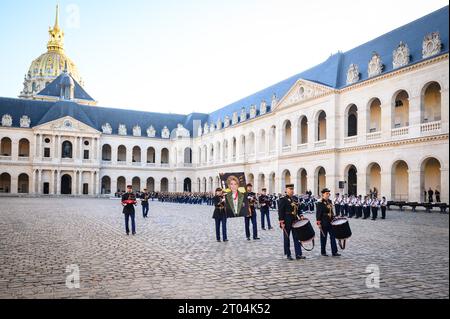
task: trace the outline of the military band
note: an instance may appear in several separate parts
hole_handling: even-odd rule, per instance
[[[303,215],[298,216],[298,203],[293,199],[294,191],[294,184],[286,184],[286,195],[279,200],[279,205],[278,209],[279,217],[280,228],[282,229],[283,233],[284,253],[288,260],[293,260],[293,259],[290,247],[290,238],[292,233],[292,238],[294,242],[294,247],[296,259],[305,259],[302,253],[300,242],[296,237],[294,232],[292,232],[292,227],[293,223],[303,217]]]
[[[231,175],[227,182],[230,191],[228,193],[217,187],[215,194],[203,193],[162,193],[148,192],[147,188],[140,192],[134,193],[131,185],[127,185],[127,192],[121,194],[126,234],[136,235],[135,207],[139,198],[142,206],[143,218],[148,218],[149,206],[149,201],[172,202],[183,204],[189,204],[210,205],[214,206],[213,218],[215,222],[215,235],[218,242],[228,242],[227,225],[227,219],[234,217],[244,217],[245,235],[247,240],[259,240],[257,225],[257,207],[261,214],[261,223],[262,229],[272,229],[270,214],[271,209],[277,208],[279,221],[283,236],[283,242],[284,254],[288,260],[294,260],[291,250],[291,238],[294,243],[295,259],[304,259],[301,243],[292,230],[293,223],[304,218],[304,214],[316,212],[317,225],[320,231],[321,249],[321,254],[327,257],[326,246],[329,236],[332,256],[339,256],[335,235],[331,223],[335,217],[359,218],[377,220],[379,211],[381,208],[381,218],[386,219],[387,202],[386,198],[379,199],[373,196],[364,196],[344,195],[336,194],[334,200],[330,200],[330,189],[323,189],[321,199],[316,199],[312,194],[294,195],[294,184],[286,184],[285,195],[277,194],[267,194],[267,189],[263,188],[260,194],[254,193],[252,184],[247,184],[244,192],[239,190],[239,180]]]
[[[330,190],[325,188],[322,192],[322,199],[318,202],[316,206],[317,210],[316,215],[317,224],[320,230],[321,250],[322,256],[328,256],[326,252],[326,245],[328,234],[330,238],[331,247],[333,256],[341,256],[338,252],[337,245],[333,229],[331,224],[334,218],[335,218],[332,201],[329,199],[330,195]]]

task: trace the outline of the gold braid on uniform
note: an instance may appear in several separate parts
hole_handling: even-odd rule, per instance
[[[293,208],[292,215],[297,216],[298,212],[298,210],[299,204],[295,201],[291,199],[291,205]]]
[[[332,201],[328,201],[324,204],[326,204],[328,211],[327,215],[328,215],[329,220],[332,221],[334,219],[334,215],[333,206],[331,202]]]

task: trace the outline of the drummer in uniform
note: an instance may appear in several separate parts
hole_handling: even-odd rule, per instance
[[[293,223],[299,219],[303,219],[303,215],[298,216],[297,211],[296,204],[293,199],[294,191],[294,184],[286,184],[286,196],[279,199],[279,203],[278,208],[280,228],[283,230],[284,246],[284,253],[287,257],[288,260],[293,260],[291,253],[290,246],[290,235],[292,228]],[[296,258],[298,260],[306,258],[302,255],[302,251],[300,243],[293,233],[294,246]]]
[[[330,189],[326,188],[322,190],[322,196],[321,200],[317,202],[316,206],[317,210],[316,215],[317,224],[320,229],[321,248],[321,252],[322,256],[328,256],[326,252],[326,248],[327,236],[329,233],[331,243],[332,255],[336,257],[341,255],[338,252],[338,251],[333,229],[331,224],[334,218],[333,205],[332,201],[329,199],[330,195]]]

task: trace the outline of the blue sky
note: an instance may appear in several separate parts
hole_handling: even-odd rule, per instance
[[[103,106],[171,113],[210,112],[309,68],[325,60],[334,52],[348,50],[442,7],[449,3],[441,0],[406,1],[400,0],[356,1],[352,0],[330,1],[261,0],[193,1],[96,0],[60,1],[62,26],[65,32],[65,48],[68,55],[76,63],[85,82],[86,90]],[[57,0],[0,0],[0,96],[16,97],[22,89],[23,78],[33,60],[46,51],[48,27],[53,25]]]

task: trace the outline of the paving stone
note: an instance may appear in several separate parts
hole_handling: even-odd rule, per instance
[[[9,203],[0,207],[0,298],[160,298],[344,298],[449,298],[449,215],[388,211],[388,220],[350,220],[353,234],[341,258],[321,257],[319,246],[312,252],[304,252],[307,261],[286,261],[283,255],[281,230],[260,231],[261,242],[246,242],[242,218],[228,220],[229,243],[216,243],[211,207],[150,202],[150,218],[145,220],[141,216],[139,206],[137,210],[137,236],[126,236],[119,201],[100,199],[1,198]],[[80,268],[80,289],[66,288],[66,267],[74,264]],[[376,264],[380,271],[380,288],[366,288],[367,266]],[[272,221],[276,225],[277,213],[271,212]],[[315,222],[314,214],[308,218]]]

